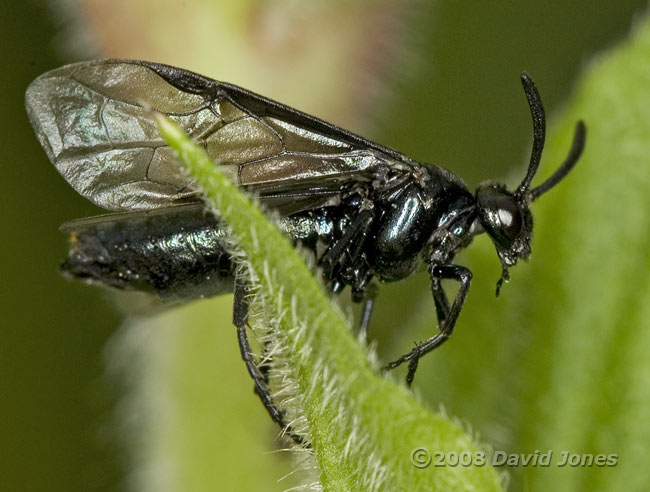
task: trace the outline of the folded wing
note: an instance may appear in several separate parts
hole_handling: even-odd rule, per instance
[[[399,153],[300,112],[232,85],[220,82],[177,68],[145,62],[121,60],[101,60],[69,65],[42,75],[31,84],[26,93],[27,111],[39,141],[60,173],[82,195],[101,207],[111,210],[147,210],[197,200],[197,188],[183,170],[175,154],[162,138],[145,108],[150,107],[167,115],[208,152],[236,183],[257,194],[261,200],[285,213],[336,203],[342,190],[359,185],[380,187],[389,177],[408,169],[410,161]]]

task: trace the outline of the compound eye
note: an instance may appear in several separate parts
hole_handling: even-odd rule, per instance
[[[521,211],[516,202],[508,197],[503,197],[497,205],[498,209],[496,210],[500,226],[501,232],[508,240],[512,241],[519,237],[523,226],[523,219]]]
[[[477,195],[477,199],[479,207],[479,213],[482,225],[490,235],[502,248],[509,249],[516,240],[521,236],[524,225],[524,218],[522,210],[515,197],[504,189],[493,185],[487,185],[479,188]]]

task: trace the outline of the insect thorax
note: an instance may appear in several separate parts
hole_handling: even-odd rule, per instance
[[[440,256],[450,257],[458,246],[467,244],[473,218],[467,214],[474,211],[474,198],[463,183],[455,176],[443,169],[436,166],[421,166],[414,178],[405,182],[398,193],[392,194],[389,201],[378,203],[379,214],[375,216],[376,227],[373,232],[374,243],[369,249],[369,256],[379,278],[384,281],[393,281],[403,279],[411,274],[417,269],[419,256],[434,242],[433,250]]]

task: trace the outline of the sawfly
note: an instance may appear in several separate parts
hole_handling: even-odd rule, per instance
[[[265,374],[257,365],[251,353],[246,330],[247,316],[246,285],[235,278],[236,267],[227,250],[227,231],[218,218],[204,212],[200,191],[183,171],[175,153],[161,137],[145,105],[168,116],[205,149],[237,185],[254,195],[265,208],[278,211],[280,228],[296,242],[313,251],[324,282],[334,295],[350,286],[352,301],[362,303],[361,330],[368,326],[376,292],[374,281],[391,282],[407,278],[424,264],[429,274],[437,319],[437,333],[385,367],[389,370],[408,362],[407,382],[411,385],[420,358],[449,339],[469,291],[472,275],[470,269],[452,262],[457,253],[469,245],[475,235],[485,232],[491,237],[503,269],[496,295],[517,260],[529,257],[533,221],[529,204],[561,181],[576,164],[585,146],[586,126],[579,120],[568,157],[547,180],[535,187],[530,187],[538,168],[545,140],[545,115],[541,99],[532,79],[523,72],[521,79],[533,119],[533,146],[526,175],[514,192],[495,182],[482,183],[473,194],[460,178],[440,166],[416,162],[397,151],[242,88],[170,66],[143,61],[99,60],[65,66],[38,77],[26,91],[26,108],[36,136],[61,175],[80,194],[112,213],[70,222],[61,227],[70,236],[70,252],[61,269],[71,277],[116,288],[146,291],[166,300],[185,300],[235,291],[234,316],[242,356],[255,383],[256,390],[274,421],[284,426],[283,417],[271,398]],[[455,297],[450,300],[440,282],[448,278],[460,283]]]

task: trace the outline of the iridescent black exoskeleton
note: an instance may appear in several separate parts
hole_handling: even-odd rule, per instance
[[[533,118],[534,142],[527,175],[513,193],[500,184],[484,183],[473,195],[459,178],[439,166],[415,162],[398,152],[246,90],[173,67],[140,61],[105,60],[70,65],[44,74],[32,83],[26,93],[27,111],[38,138],[56,168],[78,192],[100,206],[119,213],[71,222],[62,228],[70,234],[71,249],[62,270],[71,276],[119,288],[147,291],[166,299],[191,299],[235,290],[234,317],[242,354],[260,396],[273,419],[282,425],[282,416],[271,399],[265,377],[251,355],[246,332],[247,309],[242,282],[234,282],[234,266],[224,246],[225,230],[218,219],[204,212],[199,193],[156,128],[144,105],[166,114],[209,152],[238,185],[257,196],[262,205],[280,212],[282,229],[291,237],[313,251],[324,280],[334,294],[350,286],[354,302],[363,302],[361,328],[368,326],[374,298],[373,278],[386,282],[401,280],[412,274],[424,260],[429,273],[438,322],[438,333],[385,367],[391,369],[409,362],[407,382],[411,384],[420,357],[442,344],[451,335],[469,290],[472,273],[465,267],[453,264],[455,254],[467,246],[475,235],[486,231],[494,242],[503,272],[496,291],[508,277],[508,268],[529,255],[532,226],[531,202],[557,184],[574,167],[585,145],[585,126],[578,122],[572,147],[567,159],[547,181],[535,188],[529,187],[539,165],[545,137],[544,109],[535,85],[525,73],[521,78]],[[461,284],[453,301],[449,302],[440,281],[453,278]]]

